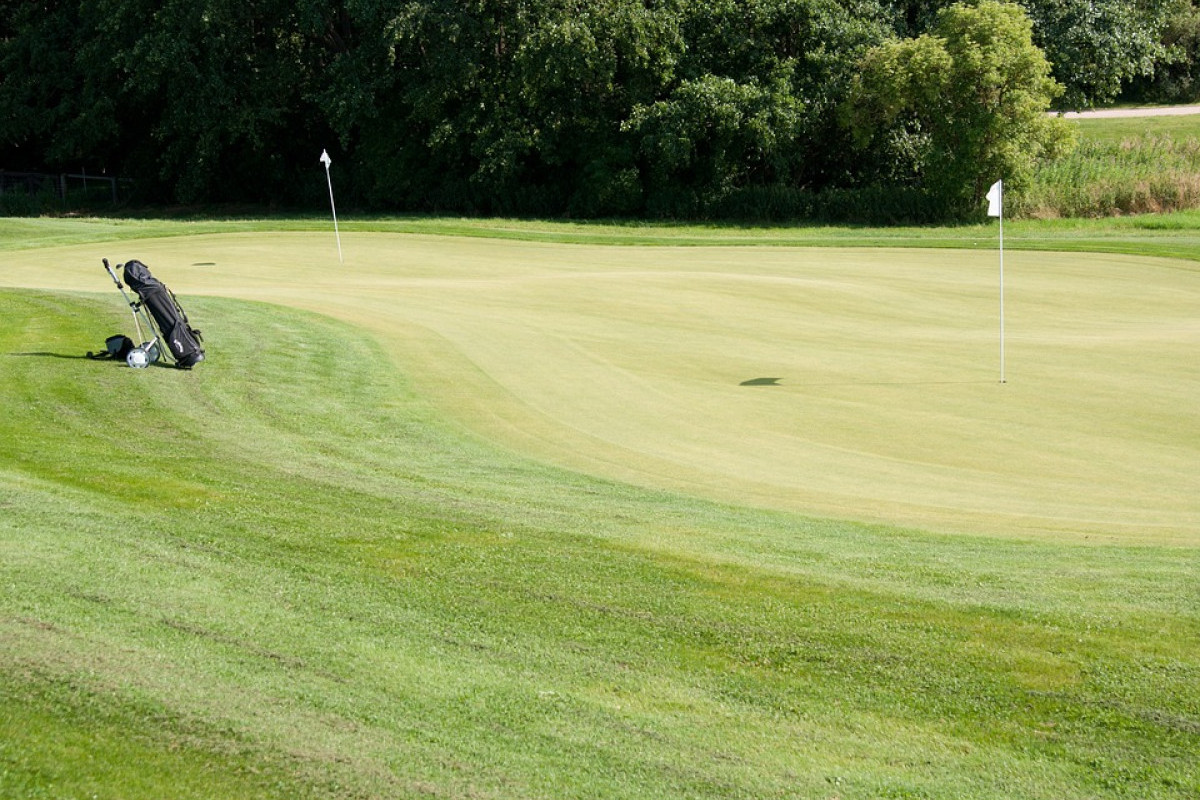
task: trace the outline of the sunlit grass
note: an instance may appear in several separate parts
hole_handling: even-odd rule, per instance
[[[1200,562],[1194,547],[994,536],[956,536],[757,509],[592,477],[522,456],[441,415],[441,403],[365,329],[285,307],[186,293],[180,298],[206,335],[211,358],[194,371],[142,370],[78,358],[128,322],[128,314],[97,263],[54,249],[49,269],[74,289],[0,291],[0,676],[0,797],[61,798],[659,797],[1188,798],[1200,788],[1200,594]],[[199,232],[179,222],[0,221],[1,242],[21,227],[45,264],[47,240],[76,246],[101,230],[95,253],[144,249],[134,236]],[[1029,225],[1057,244],[1161,242],[1169,236],[1148,226]],[[499,224],[526,237],[628,237],[625,226],[545,225],[516,221]],[[378,220],[366,225],[485,235],[498,221]],[[270,222],[198,223],[204,231],[261,231],[268,253]],[[665,226],[633,234],[702,242],[705,230]],[[1156,217],[1190,248],[1194,220]],[[10,265],[30,267],[29,253],[11,249]],[[887,236],[888,232],[835,231],[830,236]]]

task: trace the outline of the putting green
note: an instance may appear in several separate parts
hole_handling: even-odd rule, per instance
[[[343,235],[346,265],[339,265],[331,235],[256,232],[31,250],[0,265],[0,285],[101,292],[113,289],[98,260],[142,259],[182,297],[201,294],[255,299],[324,312],[361,326],[383,342],[401,366],[452,419],[519,452],[593,474],[740,503],[938,530],[1014,535],[1071,535],[1108,541],[1200,543],[1200,270],[1188,262],[1125,256],[1006,252],[1006,379],[1000,384],[998,257],[995,251],[718,247],[634,247],[563,245],[386,234]],[[221,341],[210,341],[208,369],[253,367],[222,363]]]

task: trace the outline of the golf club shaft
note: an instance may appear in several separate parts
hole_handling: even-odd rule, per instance
[[[102,258],[102,263],[124,298],[130,307],[140,343],[143,338],[143,333],[139,314],[144,313],[141,304],[137,301],[131,299],[124,286],[117,276],[107,258]],[[118,269],[123,265],[118,265]]]

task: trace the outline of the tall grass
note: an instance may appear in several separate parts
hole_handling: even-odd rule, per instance
[[[1028,190],[1011,198],[1010,210],[1013,216],[1031,218],[1071,218],[1171,212],[1200,207],[1200,122],[1159,124],[1148,119],[1131,126],[1128,120],[1092,120],[1079,125],[1080,139],[1078,147],[1071,153],[1043,167]]]

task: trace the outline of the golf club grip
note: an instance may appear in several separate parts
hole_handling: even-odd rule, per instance
[[[116,275],[107,258],[102,258],[102,262],[106,270],[118,288],[123,288],[123,285]]]

